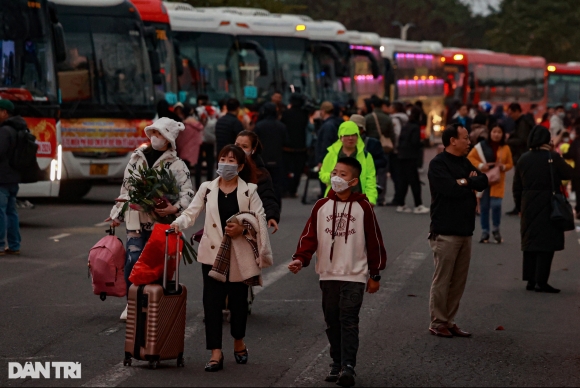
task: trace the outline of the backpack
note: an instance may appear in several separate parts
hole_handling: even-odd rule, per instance
[[[39,181],[40,169],[37,160],[37,156],[38,146],[36,142],[36,137],[30,132],[28,128],[19,130],[12,128],[13,132],[12,140],[13,146],[13,150],[9,160],[9,165],[20,174],[20,183],[33,183]]]
[[[93,293],[100,296],[100,299],[104,301],[107,296],[111,296],[122,297],[126,296],[127,287],[124,276],[124,270],[126,258],[126,252],[122,241],[116,237],[114,229],[112,227],[107,231],[108,235],[104,237],[95,244],[90,250],[88,260],[89,276],[92,276]]]

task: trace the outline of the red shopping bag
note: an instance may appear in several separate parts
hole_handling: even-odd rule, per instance
[[[162,281],[164,267],[166,238],[165,231],[170,228],[170,225],[162,224],[155,224],[152,233],[130,275],[129,280],[136,285],[144,285],[153,283],[161,279]],[[168,280],[172,279],[176,268],[176,247],[177,243],[176,238],[180,238],[179,245],[179,252],[182,252],[183,242],[181,239],[181,234],[178,235],[173,233],[168,236],[168,254],[169,258],[167,266],[167,276]]]

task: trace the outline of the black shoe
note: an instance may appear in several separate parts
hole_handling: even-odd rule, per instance
[[[534,291],[535,290],[536,282],[534,281],[528,281],[526,286],[526,290],[530,291]]]
[[[329,365],[331,368],[328,374],[325,379],[326,382],[337,382],[341,371],[341,365],[337,363],[333,363]]]
[[[507,215],[511,216],[515,216],[519,215],[519,212],[517,208],[514,208],[514,209],[505,213]]]
[[[220,360],[210,360],[205,366],[205,371],[208,372],[216,372],[222,370],[223,370],[224,356],[222,351]]]
[[[484,232],[483,231],[482,236],[479,242],[482,243],[489,243],[489,240],[490,236],[488,232]]]
[[[492,233],[494,238],[496,242],[496,243],[501,244],[503,241],[502,237],[499,231],[493,231]]]
[[[554,293],[559,293],[562,291],[559,289],[554,288],[548,284],[544,284],[546,285],[536,285],[535,290],[535,292]]]
[[[247,348],[240,352],[234,352],[234,356],[237,364],[247,364],[248,360],[248,350]]]
[[[344,387],[351,387],[355,385],[355,380],[354,376],[356,376],[356,374],[353,367],[349,365],[343,367],[337,382],[335,383],[338,385]]]

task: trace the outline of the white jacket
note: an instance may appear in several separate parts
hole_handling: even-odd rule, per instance
[[[173,174],[176,180],[180,192],[178,201],[172,204],[178,208],[178,215],[189,206],[194,196],[190,173],[189,170],[183,161],[177,157],[177,152],[173,149],[169,149],[156,161],[153,167],[157,168],[162,162],[165,169],[169,169]],[[119,198],[129,200],[129,194],[128,179],[131,175],[129,171],[138,169],[140,166],[149,167],[143,152],[146,146],[142,146],[134,151],[125,170],[123,183],[121,187]],[[154,222],[148,214],[144,212],[139,212],[139,216],[142,229],[151,230]],[[119,202],[111,209],[110,216],[113,219],[121,219],[120,212],[125,203]]]
[[[204,231],[200,242],[200,246],[198,252],[198,262],[213,266],[223,239],[223,233],[218,205],[219,181],[219,177],[213,181],[202,183],[199,189],[188,208],[175,221],[181,230],[185,230],[193,225],[204,209],[206,210],[205,217]],[[262,202],[257,192],[257,185],[245,182],[240,178],[238,178],[238,184],[237,195],[239,207],[239,211],[253,211],[265,220],[265,214]]]

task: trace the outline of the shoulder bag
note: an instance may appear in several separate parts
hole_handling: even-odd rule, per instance
[[[384,136],[377,116],[375,112],[372,113],[372,114],[374,118],[378,133],[379,133],[381,145],[385,153],[389,153],[393,151],[394,150],[394,146],[392,140],[389,138]]]
[[[575,229],[574,216],[572,207],[566,198],[555,184],[553,165],[553,160],[551,155],[549,152],[549,160],[551,180],[552,195],[551,202],[551,213],[550,217],[553,224],[559,229],[563,231],[570,231]]]

